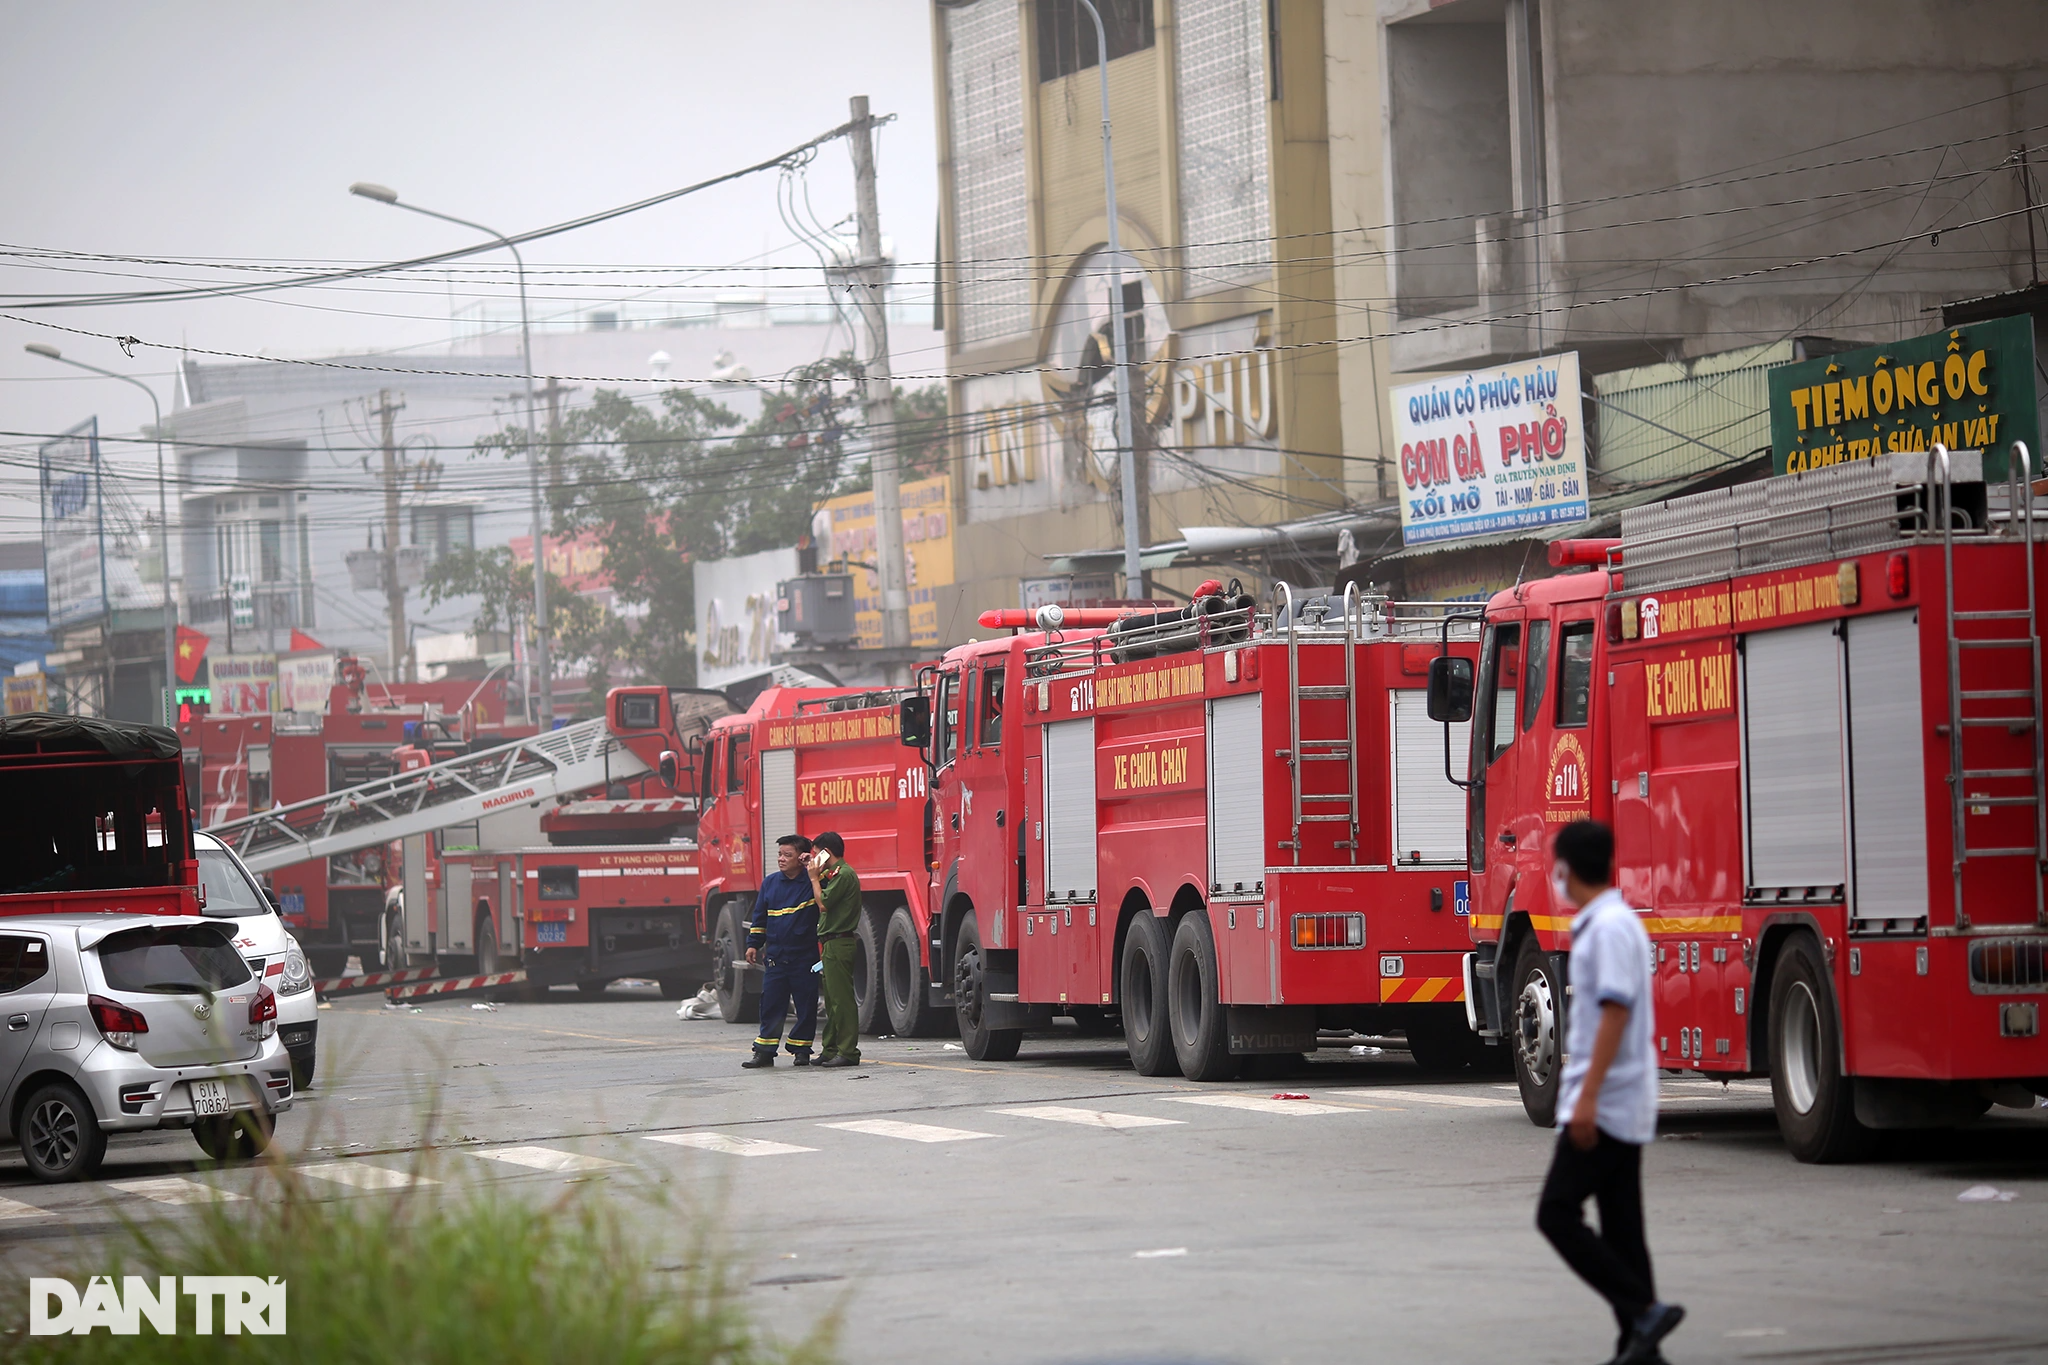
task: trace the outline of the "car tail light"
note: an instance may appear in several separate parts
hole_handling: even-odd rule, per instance
[[[1322,913],[1318,914],[1295,914],[1291,921],[1293,947],[1299,949],[1361,948],[1365,941],[1364,916],[1357,913]]]
[[[1887,560],[1885,578],[1888,596],[1895,600],[1907,597],[1910,591],[1910,558],[1905,552],[1894,552]]]
[[[275,1032],[277,1015],[277,998],[268,985],[259,985],[257,993],[250,1006],[249,1019],[251,1027],[260,1027],[262,1037],[267,1038]]]
[[[136,1035],[148,1032],[147,1019],[137,1010],[101,996],[91,995],[88,1001],[89,1009],[96,1025],[110,1044],[118,1048],[134,1050]]]

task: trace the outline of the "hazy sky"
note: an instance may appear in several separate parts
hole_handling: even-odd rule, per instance
[[[516,233],[635,200],[761,160],[845,121],[851,94],[898,118],[880,134],[879,185],[884,228],[909,260],[929,257],[936,207],[929,5],[923,0],[779,0],[553,4],[359,1],[348,5],[61,3],[4,0],[0,69],[0,246],[262,262],[386,261],[464,244],[474,233],[347,195],[350,182],[375,180],[426,206]],[[450,335],[446,296],[371,288],[294,291],[258,299],[56,310],[24,315],[71,326],[225,351],[304,356],[351,349],[438,348]],[[813,261],[780,222],[772,173],[526,248],[528,265],[722,266],[761,257],[792,266]],[[168,412],[173,358],[0,318],[0,431],[55,432],[97,413],[103,433],[134,433],[150,417],[142,394],[23,353],[30,340],[151,382]],[[54,270],[0,255],[0,294],[159,287],[160,266],[105,266],[146,278]],[[853,210],[849,155],[843,142],[822,148],[808,175],[811,208],[828,224]],[[0,466],[0,540],[36,536],[32,473]],[[0,447],[17,454],[34,439],[0,435]]]

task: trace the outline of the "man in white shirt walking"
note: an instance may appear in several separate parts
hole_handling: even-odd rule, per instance
[[[1614,837],[1608,826],[1582,819],[1560,830],[1554,841],[1553,886],[1559,898],[1579,908],[1571,926],[1569,970],[1572,989],[1565,1064],[1558,1097],[1560,1139],[1538,1206],[1537,1225],[1567,1264],[1610,1303],[1622,1332],[1613,1365],[1643,1365],[1662,1360],[1658,1344],[1683,1320],[1682,1306],[1658,1301],[1642,1223],[1641,1148],[1655,1138],[1658,1092],[1649,940],[1638,916],[1614,887]],[[1597,1201],[1601,1228],[1597,1234],[1584,1222],[1582,1208],[1589,1196]]]

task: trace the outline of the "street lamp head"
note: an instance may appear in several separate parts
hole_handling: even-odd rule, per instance
[[[350,186],[349,193],[386,204],[397,204],[399,196],[396,191],[384,186],[369,182],[356,182]]]
[[[29,353],[54,360],[63,360],[62,353],[57,347],[44,343],[26,343],[24,349]]]

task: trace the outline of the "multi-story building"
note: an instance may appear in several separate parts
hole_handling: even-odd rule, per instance
[[[1140,541],[1175,539],[1181,527],[1243,527],[1304,517],[1343,503],[1344,479],[1333,340],[1339,329],[1331,272],[1324,4],[1317,0],[1104,0],[1124,297],[1110,298],[1096,31],[1075,0],[938,0],[933,13],[940,143],[941,301],[955,429],[956,588],[940,625],[948,640],[963,638],[978,611],[1046,598],[1121,596],[1120,468],[1111,397],[1112,315],[1123,315],[1136,382]],[[1205,574],[1173,569],[1159,582],[1185,590]],[[1053,564],[1074,568],[1077,580],[1058,581]]]

